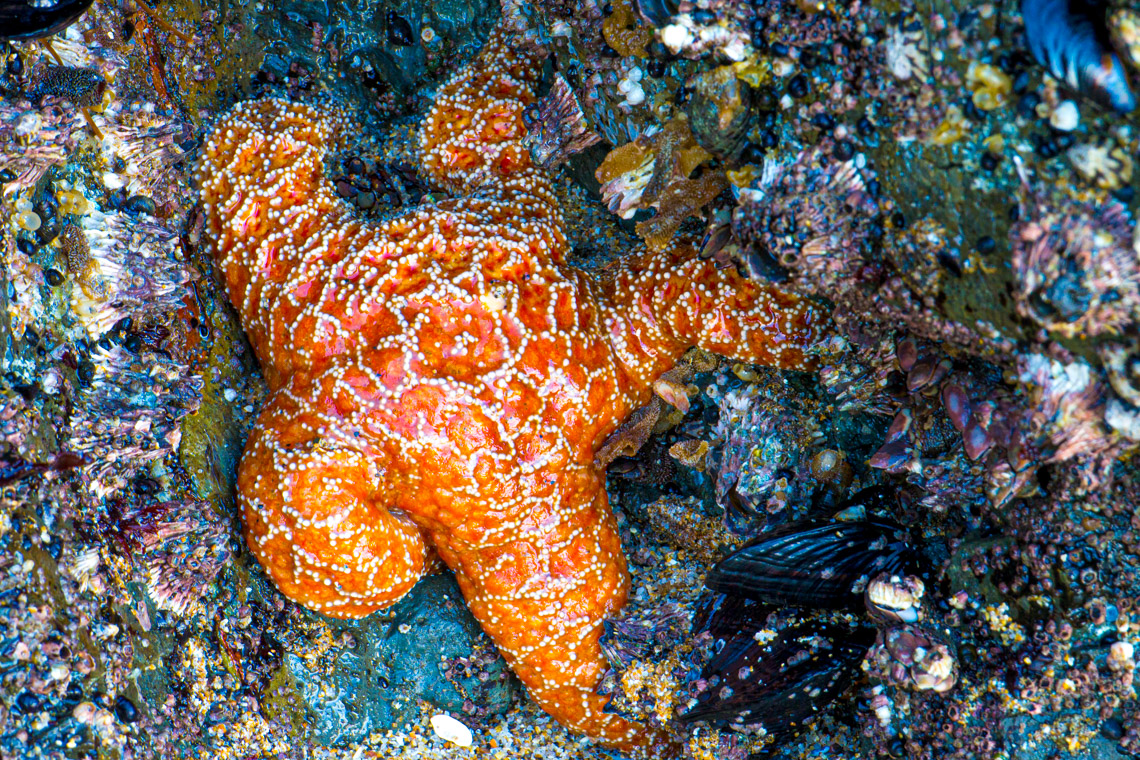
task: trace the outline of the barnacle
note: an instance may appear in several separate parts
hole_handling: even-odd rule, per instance
[[[571,156],[600,141],[600,136],[595,132],[591,131],[574,92],[561,74],[555,74],[550,91],[524,112],[528,130],[524,143],[528,146],[534,161],[545,168],[551,169],[567,160]]]
[[[86,470],[93,492],[104,495],[122,487],[128,477],[149,462],[163,458],[177,448],[181,440],[181,420],[201,405],[202,378],[187,371],[188,367],[170,356],[147,351],[137,356],[118,345],[108,349],[100,347],[90,356],[95,369],[90,386],[82,395],[83,409],[74,416],[67,445],[70,450],[90,458]]]
[[[1108,380],[1113,389],[1119,397],[1131,405],[1140,407],[1140,345],[1135,340],[1130,343],[1109,343],[1100,347],[1099,352],[1105,367]]]
[[[880,679],[914,691],[932,690],[936,692],[947,692],[957,683],[958,669],[957,660],[946,644],[937,640],[929,633],[910,625],[903,625],[880,631],[874,645],[868,654],[865,667]]]
[[[123,551],[142,566],[149,594],[158,607],[169,610],[178,615],[185,615],[201,605],[206,589],[231,557],[229,546],[230,528],[228,519],[217,512],[207,503],[196,500],[184,500],[153,503],[114,510],[107,531]]]
[[[163,204],[177,197],[183,188],[176,180],[175,168],[186,156],[180,145],[188,131],[186,125],[177,120],[141,110],[121,113],[112,125],[106,128],[109,151],[126,164],[115,176],[129,195],[146,195]]]
[[[898,80],[905,81],[915,78],[923,80],[930,76],[929,44],[926,37],[925,26],[920,16],[915,12],[906,13],[900,12],[891,16],[885,48],[887,67]]]
[[[65,228],[61,243],[69,268],[79,285],[72,293],[73,309],[80,317],[89,335],[99,337],[125,316],[140,316],[147,312],[161,311],[172,312],[180,309],[184,286],[190,274],[174,255],[178,237],[161,223],[137,220],[120,213],[105,214],[96,210],[84,218],[83,226],[72,224]]]
[[[1104,190],[1117,190],[1132,182],[1133,162],[1128,152],[1113,139],[1101,136],[1070,148],[1067,155],[1074,169],[1087,183]]]
[[[686,84],[694,90],[685,105],[691,131],[696,142],[712,154],[726,160],[732,160],[745,145],[747,133],[755,120],[752,89],[738,76],[738,64],[722,66],[694,77]]]
[[[879,211],[878,205],[868,190],[869,177],[851,161],[833,161],[829,155],[831,144],[826,138],[820,145],[803,151],[785,163],[767,163],[758,179],[748,188],[740,191],[740,201],[732,214],[732,231],[739,244],[744,267],[756,278],[777,281],[793,276],[793,284],[836,300],[857,279],[856,273],[862,267]]]
[[[1025,203],[1021,221],[1012,228],[1013,263],[1018,311],[1052,333],[1066,337],[1121,334],[1135,324],[1140,314],[1140,259],[1132,243],[1132,222],[1126,210],[1118,202],[1110,201],[1091,207],[1068,201],[1055,202],[1043,197],[1029,197]]]
[[[888,573],[881,573],[868,583],[865,593],[865,603],[870,615],[877,620],[888,623],[914,623],[922,618],[921,602],[925,591],[923,582],[916,576],[904,576]]]

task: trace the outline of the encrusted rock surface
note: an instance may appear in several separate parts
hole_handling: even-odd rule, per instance
[[[922,561],[923,614],[912,640],[946,642],[958,664],[954,688],[915,690],[913,672],[886,646],[802,735],[788,737],[773,757],[1106,758],[1140,754],[1140,715],[1132,679],[1140,633],[1140,479],[1135,452],[1140,433],[1140,269],[1135,241],[1137,133],[1132,122],[1049,77],[1030,53],[1017,3],[601,2],[543,0],[533,11],[578,109],[561,92],[568,155],[595,133],[604,141],[563,159],[556,186],[577,262],[596,268],[663,228],[704,243],[703,255],[834,305],[839,331],[819,349],[820,373],[790,376],[692,357],[614,447],[609,486],[633,578],[630,603],[607,634],[614,708],[678,732],[688,758],[743,757],[765,739],[672,720],[686,694],[697,692],[712,638],[690,635],[709,566],[768,525],[835,512],[861,487],[881,485],[888,496],[870,507],[903,524]],[[439,83],[474,52],[499,13],[489,3],[174,3],[150,16],[135,3],[100,4],[51,43],[66,72],[45,46],[16,41],[0,64],[0,181],[4,189],[0,318],[0,757],[583,757],[593,752],[529,702],[480,632],[447,575],[432,575],[394,608],[351,625],[322,618],[283,599],[245,549],[233,495],[235,467],[266,386],[208,262],[190,176],[204,131],[235,100],[269,94],[348,107],[360,117],[360,138],[328,167],[338,193],[368,219],[398,211],[435,192],[411,172],[414,128]],[[786,610],[779,624],[872,626],[866,615]],[[430,718],[445,712],[474,730],[474,747],[461,750],[434,733]],[[1119,49],[1137,45],[1127,9],[1112,8]],[[594,177],[608,153],[613,176]]]

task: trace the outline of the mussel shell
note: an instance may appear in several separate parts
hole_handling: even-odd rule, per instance
[[[33,39],[49,36],[64,29],[78,19],[92,5],[92,0],[49,0],[33,3],[28,0],[0,0],[0,40],[10,40]]]
[[[706,587],[721,593],[737,595],[769,604],[824,608],[860,608],[866,583],[881,572],[904,574],[914,565],[913,553],[903,540],[900,527],[879,517],[849,522],[805,520],[780,526],[752,540],[714,566],[706,580]]]
[[[744,259],[748,274],[751,279],[776,283],[786,282],[789,278],[790,274],[789,270],[773,256],[770,250],[761,244],[748,247],[744,255]]]
[[[1021,7],[1025,28],[1027,45],[1039,63],[1047,68],[1054,77],[1067,83],[1073,90],[1121,113],[1128,113],[1136,108],[1136,98],[1130,87],[1124,66],[1113,49],[1107,24],[1105,4],[1088,0],[1022,0]]]
[[[749,85],[737,77],[732,67],[724,66],[700,74],[689,79],[686,84],[692,91],[684,106],[693,137],[700,146],[722,160],[732,161],[739,156],[747,143],[747,135],[757,117],[755,106],[757,95]]]
[[[693,618],[692,628],[694,635],[705,631],[717,639],[728,641],[743,631],[749,640],[754,632],[764,628],[769,615],[779,608],[742,597],[723,594],[704,595],[699,602]]]
[[[694,696],[697,702],[680,710],[677,717],[683,723],[706,721],[719,727],[749,727],[760,725],[771,735],[778,738],[795,730],[823,709],[846,689],[857,676],[860,664],[874,638],[874,629],[867,626],[853,627],[808,621],[783,628],[768,643],[760,644],[753,636],[760,628],[742,626],[702,670],[701,678],[710,684]]]
[[[671,20],[679,11],[679,0],[634,0],[634,6],[638,14],[645,22],[654,27],[663,27],[669,24]]]

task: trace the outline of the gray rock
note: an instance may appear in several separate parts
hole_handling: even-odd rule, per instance
[[[312,671],[296,651],[286,655],[285,662],[310,723],[307,728],[314,741],[327,745],[351,743],[362,739],[374,731],[395,727],[418,715],[416,701],[421,699],[441,709],[480,717],[506,712],[518,688],[504,661],[469,612],[451,573],[428,576],[391,610],[354,622],[337,621],[332,627],[355,642],[337,656],[331,675]]]
[[[1096,721],[1095,717],[1084,711],[1069,710],[1037,716],[1025,715],[1009,718],[1001,722],[1011,760],[1044,760],[1048,758],[1080,758],[1084,760],[1115,760],[1124,756],[1118,751],[1116,742],[1105,737],[1098,732],[1093,735],[1083,749],[1075,753],[1059,750],[1058,743],[1051,739],[1059,724],[1069,722],[1085,723],[1091,720]]]

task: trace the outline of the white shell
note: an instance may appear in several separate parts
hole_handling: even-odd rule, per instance
[[[1065,100],[1058,104],[1051,113],[1049,119],[1051,126],[1060,131],[1072,131],[1079,125],[1080,115],[1077,105],[1071,100]]]
[[[466,725],[446,714],[438,714],[431,717],[430,721],[434,731],[439,737],[460,747],[471,747],[473,742],[473,735],[471,731]]]

